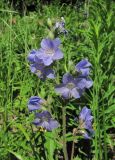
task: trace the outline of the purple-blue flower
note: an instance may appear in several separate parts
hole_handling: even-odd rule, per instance
[[[88,68],[92,66],[91,63],[89,63],[87,59],[83,59],[85,60],[81,60],[75,67],[78,72],[81,73],[77,78],[78,80],[82,86],[82,88],[87,88],[88,89],[93,85],[93,81],[89,78],[88,77],[90,72],[90,68]]]
[[[62,78],[63,83],[59,85],[58,85],[55,87],[55,91],[60,94],[61,94],[61,96],[67,99],[70,98],[74,97],[75,99],[80,98],[83,92],[83,88],[81,83],[80,80],[79,82],[77,78],[73,78],[73,76],[71,74],[67,73],[65,75],[64,73],[63,80]]]
[[[32,50],[28,56],[28,59],[31,64],[30,65],[30,69],[32,73],[36,74],[39,78],[43,79],[47,78],[46,77],[51,79],[55,78],[54,73],[54,72],[51,68],[50,69],[48,65],[48,67],[43,64],[43,61],[36,56],[38,53],[38,51],[36,50]]]
[[[58,60],[63,58],[63,54],[59,48],[60,42],[59,38],[57,38],[53,40],[49,39],[43,39],[41,42],[41,47],[37,52],[36,57],[37,55],[38,59],[41,59],[46,67],[47,66],[48,66],[54,62],[52,61]]]
[[[43,79],[47,78],[46,77],[50,79],[54,79],[55,78],[54,73],[54,71],[52,69],[45,66],[43,65],[45,64],[40,63],[42,64],[38,63],[33,63],[35,64],[31,64],[30,67],[31,72],[36,74],[39,78]]]
[[[36,117],[33,123],[37,126],[42,127],[48,131],[51,131],[56,128],[59,127],[59,123],[54,119],[52,118],[51,114],[47,111],[43,111],[40,113],[36,113]]]
[[[30,63],[36,63],[34,62],[38,63],[41,63],[41,60],[36,57],[36,55],[38,52],[39,51],[34,49],[31,51],[30,52],[27,58]]]
[[[85,60],[81,60],[75,67],[78,72],[82,74],[82,76],[88,76],[90,71],[90,68],[88,68],[92,66],[91,63],[89,63],[87,59],[83,59]]]
[[[93,134],[94,132],[93,127],[92,129],[92,124],[93,116],[91,116],[91,110],[89,109],[85,106],[86,107],[83,107],[79,115],[79,127],[81,131],[82,135],[83,133],[84,138],[89,139],[90,138],[90,134]]]
[[[44,100],[37,96],[33,96],[29,99],[28,106],[29,111],[32,111],[41,109],[42,105],[44,101]]]
[[[83,89],[87,88],[88,90],[91,86],[92,88],[93,82],[90,78],[80,75],[81,76],[79,76],[76,78],[78,83],[80,84],[80,88]]]

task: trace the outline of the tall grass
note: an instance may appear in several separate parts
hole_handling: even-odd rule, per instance
[[[46,36],[46,22],[49,17],[55,19],[64,15],[68,32],[68,37],[61,37],[64,48],[63,50],[65,58],[64,63],[60,64],[57,64],[57,69],[63,76],[64,70],[69,71],[71,66],[72,61],[76,63],[84,57],[89,59],[92,64],[92,73],[91,77],[94,82],[93,88],[86,94],[85,98],[80,105],[85,105],[86,101],[93,112],[95,135],[91,143],[91,153],[88,158],[82,152],[78,152],[76,159],[111,160],[113,159],[113,151],[114,147],[113,143],[114,135],[114,121],[115,123],[114,112],[115,105],[114,94],[115,89],[114,86],[115,80],[114,72],[115,74],[114,67],[115,52],[114,48],[115,42],[114,38],[115,34],[114,27],[114,15],[115,3],[102,0],[94,0],[87,3],[79,8],[75,6],[73,7],[65,5],[61,6],[57,5],[45,5],[36,12],[31,12],[21,18],[19,13],[8,8],[1,8],[1,22],[0,26],[1,30],[0,33],[1,37],[0,50],[0,118],[1,116],[0,125],[0,160],[12,160],[16,158],[22,160],[39,160],[41,154],[42,160],[44,155],[47,155],[49,160],[53,157],[54,151],[62,148],[62,139],[59,140],[58,133],[46,134],[47,142],[44,147],[48,150],[40,151],[40,145],[43,145],[43,138],[39,132],[36,133],[36,129],[31,124],[33,118],[33,114],[29,115],[27,107],[27,103],[30,96],[37,95],[47,99],[50,104],[54,105],[55,112],[55,116],[60,116],[59,111],[60,113],[60,103],[56,98],[53,88],[53,83],[49,86],[45,83],[40,81],[37,77],[30,72],[27,60],[27,56],[30,50],[39,48],[40,41]],[[76,110],[76,106],[70,103],[67,107],[67,115],[70,115],[69,110]],[[59,159],[58,154],[61,156],[61,152],[56,155],[55,159]],[[52,139],[55,137],[60,141],[55,140],[55,144]],[[48,109],[52,111],[52,106]],[[61,77],[59,77],[60,82]]]

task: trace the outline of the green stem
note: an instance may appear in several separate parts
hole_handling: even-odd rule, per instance
[[[104,136],[104,157],[105,155],[104,159],[107,160],[107,144],[106,141],[107,143],[106,131],[105,124],[106,126],[105,121],[105,114],[104,103],[103,105],[103,122]]]
[[[65,160],[68,160],[67,148],[66,139],[66,108],[64,105],[62,108],[62,114],[63,128],[63,148],[64,156]]]
[[[36,144],[36,142],[34,146],[31,141],[30,139],[29,143],[30,141],[30,145],[32,149],[34,157],[36,157],[34,158],[39,160],[39,158],[37,154],[35,148]],[[33,129],[32,125],[30,125],[32,132],[32,134],[34,138],[34,143],[35,141],[35,139]]]
[[[74,150],[75,144],[73,139],[72,145],[71,158],[71,160],[73,160],[74,152]]]

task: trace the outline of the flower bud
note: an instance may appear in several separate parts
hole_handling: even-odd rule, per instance
[[[52,22],[50,18],[48,18],[47,21],[48,26],[51,28],[52,26]]]
[[[48,36],[48,38],[53,39],[54,39],[54,35],[52,31],[49,31]]]

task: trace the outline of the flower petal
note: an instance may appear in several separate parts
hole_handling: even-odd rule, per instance
[[[42,124],[41,123],[41,120],[38,118],[36,118],[33,122],[33,124],[38,125]]]
[[[35,59],[36,61],[35,60],[36,64],[38,59],[41,60],[45,57],[48,55],[45,54],[45,50],[41,48],[37,51]],[[43,61],[41,61],[41,62],[42,62]],[[39,62],[38,61],[38,63],[39,63]]]
[[[50,112],[46,111],[42,111],[41,113],[36,113],[35,116],[36,114],[36,118],[43,119],[41,118],[46,118],[50,119],[51,117],[51,116]]]
[[[84,69],[80,69],[80,70],[82,74],[82,76],[88,76],[90,72],[90,69],[88,68],[82,68]]]
[[[63,75],[63,79],[62,80],[64,84],[66,84],[72,81],[74,81],[74,79],[71,74],[67,73]]]
[[[34,105],[28,104],[28,107],[29,111],[33,111],[36,110],[41,109],[41,105]]]
[[[87,116],[91,114],[91,110],[89,109],[85,106],[86,107],[83,107],[80,113],[79,118],[83,120],[87,119],[86,118],[86,114]]]
[[[79,76],[79,77],[75,79],[75,83],[77,87],[82,89],[87,88],[88,89],[93,85],[93,81],[90,79],[86,77]]]
[[[83,59],[85,60],[81,60],[76,66],[76,68],[79,72],[80,69],[86,68],[92,66],[91,63],[89,63],[87,59]]]
[[[53,58],[54,60],[58,59],[62,59],[63,58],[63,54],[60,49],[57,49],[55,52],[54,56],[53,54]]]
[[[60,39],[58,38],[57,38],[53,40],[53,43],[54,49],[57,49],[61,43]]]
[[[41,109],[41,105],[43,102],[44,101],[40,98],[36,96],[32,96],[29,100],[28,105],[29,112],[30,111]]]
[[[43,39],[41,42],[41,47],[46,50],[53,46],[53,42],[51,46],[51,40],[49,39]]]
[[[36,50],[32,50],[28,56],[28,58],[27,56],[28,61],[33,63],[35,60],[35,56],[37,51]]]
[[[63,96],[65,98],[69,98],[69,92],[70,92],[68,88],[66,88],[64,84],[61,84],[55,87],[55,91],[60,94],[62,95],[60,96]]]
[[[46,70],[45,68],[44,74],[45,74],[47,78],[54,79],[55,77],[55,75],[54,70],[53,70],[49,68],[47,68]]]
[[[71,91],[72,98],[73,97],[76,99],[80,98],[82,94],[83,91],[79,89],[75,88],[74,87]]]
[[[91,79],[87,78],[86,81],[86,87],[88,90],[91,86],[92,88],[93,82]]]
[[[78,78],[80,77],[76,78],[74,82],[75,82],[77,88],[78,87],[80,89],[84,89],[86,86],[86,79],[84,78]]]
[[[50,130],[55,129],[53,128],[58,128],[59,127],[59,123],[55,120],[54,119],[50,119],[49,123],[50,127]]]
[[[44,65],[40,64],[40,65],[36,63],[32,64],[31,63],[30,68],[31,72],[36,74],[39,78],[43,78],[44,77],[43,73],[44,69]]]
[[[53,63],[52,57],[48,56],[43,58],[43,62],[45,66],[49,66],[52,62]]]
[[[36,73],[36,69],[35,64],[31,64],[30,67],[30,69],[32,73]]]
[[[91,138],[86,131],[83,135],[84,139],[91,139]]]
[[[51,128],[48,122],[47,121],[43,121],[41,124],[41,126],[45,129],[49,131],[51,130]]]

